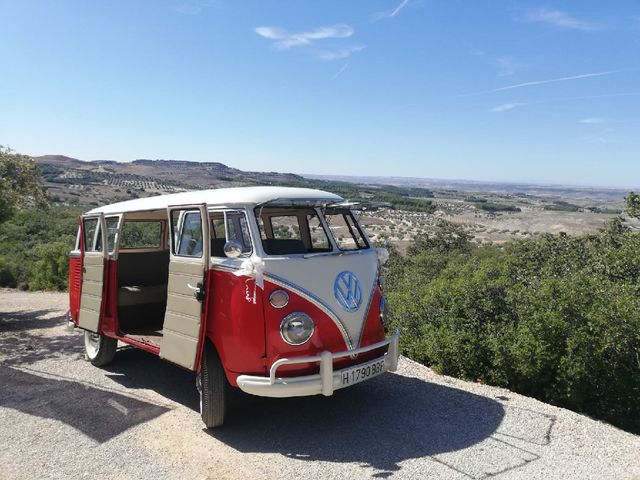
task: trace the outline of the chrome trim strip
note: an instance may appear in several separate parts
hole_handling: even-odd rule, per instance
[[[218,270],[232,272],[238,271],[241,267],[238,267],[227,265],[218,264],[210,263],[209,268],[210,269],[214,270]]]
[[[349,335],[339,318],[322,300],[306,290],[304,288],[292,283],[285,279],[270,273],[265,273],[264,275],[268,280],[277,285],[284,288],[288,288],[295,291],[299,295],[316,306],[329,316],[329,317],[339,329],[342,335],[348,350],[352,350],[355,348]]]

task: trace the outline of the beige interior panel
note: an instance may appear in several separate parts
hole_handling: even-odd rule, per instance
[[[167,301],[160,352],[161,357],[189,369],[193,370],[200,332],[202,311],[202,304],[195,299],[194,292],[188,285],[195,286],[203,281],[204,269],[201,259],[180,259],[172,258],[170,263]]]
[[[95,332],[98,332],[102,300],[104,261],[102,253],[96,254],[85,253],[83,264],[83,272],[82,289],[78,324],[82,328]]]
[[[100,298],[102,294],[102,288],[103,286],[101,281],[89,280],[84,283],[82,290],[83,295],[87,294],[91,297],[96,297]]]
[[[188,287],[187,283],[183,279],[183,275],[178,274],[174,274],[169,276],[168,287],[168,291],[174,294],[186,296],[193,297],[193,290]],[[192,286],[196,286],[196,284],[202,282],[202,276],[201,273],[197,280],[195,284],[191,283]]]
[[[161,357],[180,365],[194,371],[195,354],[198,344],[198,337],[192,338],[164,329],[161,348]]]
[[[203,273],[203,264],[201,259],[197,258],[193,259],[183,260],[178,260],[172,259],[169,269],[169,274],[181,275],[194,276],[198,278],[198,281],[202,281]]]
[[[165,316],[165,322],[169,321],[175,332],[190,337],[199,337],[200,322],[195,320],[194,316],[179,315],[169,311]]]

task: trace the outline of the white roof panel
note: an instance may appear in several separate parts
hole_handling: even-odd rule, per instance
[[[93,209],[86,214],[94,214],[100,213],[109,214],[124,213],[136,211],[147,211],[165,209],[169,206],[206,203],[209,205],[240,206],[270,203],[282,205],[289,204],[323,205],[344,202],[343,198],[337,195],[316,189],[267,186],[249,187],[227,188],[193,191],[141,198],[107,205]]]

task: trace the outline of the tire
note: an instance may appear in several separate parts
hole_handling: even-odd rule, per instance
[[[117,339],[116,339],[85,330],[84,334],[85,358],[92,363],[92,365],[99,367],[109,364],[113,359],[115,355],[117,346]]]
[[[219,357],[215,349],[211,343],[207,342],[205,345],[202,357],[200,373],[196,376],[196,385],[198,389],[200,398],[200,411],[202,419],[207,428],[215,428],[223,425],[227,408],[227,396],[229,386]]]

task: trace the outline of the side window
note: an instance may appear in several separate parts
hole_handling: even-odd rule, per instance
[[[115,242],[119,220],[119,217],[106,217],[107,235],[107,240],[108,252],[113,252],[115,248]]]
[[[210,213],[211,233],[211,257],[226,257],[224,250],[224,246],[227,240],[232,240],[237,242],[241,245],[243,254],[250,254],[252,251],[251,239],[245,214],[242,212],[226,211],[228,212],[216,212]]]
[[[240,212],[226,212],[227,239],[238,242],[242,247],[243,254],[251,253],[252,249],[250,235],[245,214]]]
[[[120,250],[135,249],[157,249],[161,247],[162,222],[158,221],[129,221],[125,220],[121,229]]]
[[[201,257],[203,250],[203,242],[201,218],[200,212],[195,212],[193,211],[185,213],[178,239],[177,251],[177,255],[193,257]]]
[[[88,218],[83,220],[84,246],[85,252],[101,251],[99,244],[97,249],[94,244],[94,240],[96,232],[98,228],[98,218]]]
[[[216,212],[210,214],[211,226],[211,234],[212,238],[226,240],[226,235],[224,223],[224,212]]]

